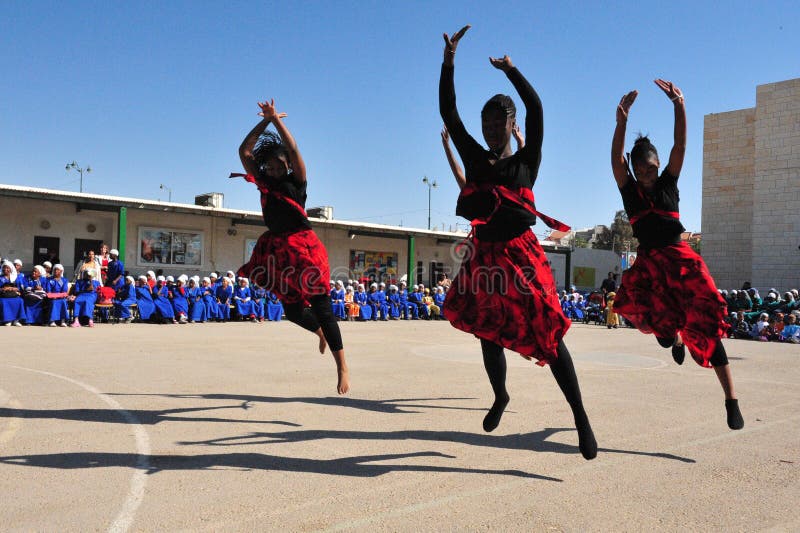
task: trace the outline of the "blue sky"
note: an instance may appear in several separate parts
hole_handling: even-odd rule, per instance
[[[84,175],[84,192],[167,200],[160,183],[172,188],[172,200],[191,203],[196,193],[224,192],[226,208],[260,209],[253,185],[227,178],[230,171],[240,171],[237,150],[242,138],[258,120],[256,101],[274,97],[307,162],[309,181],[308,206],[332,205],[337,219],[420,227],[427,225],[427,188],[421,181],[426,175],[440,184],[432,193],[432,223],[447,227],[466,222],[453,214],[458,191],[441,148],[437,93],[444,32],[452,33],[466,23],[474,25],[459,47],[455,64],[459,110],[469,130],[480,140],[479,108],[498,91],[517,97],[504,75],[490,66],[487,57],[508,54],[541,95],[545,114],[543,160],[535,190],[539,209],[577,228],[609,222],[622,205],[610,171],[609,154],[616,104],[623,93],[635,88],[641,92],[629,120],[627,145],[638,130],[648,133],[665,158],[672,141],[672,105],[651,81],[658,76],[674,81],[685,92],[689,123],[688,151],[680,182],[682,219],[689,230],[700,231],[703,115],[755,106],[756,85],[800,77],[800,5],[797,1],[743,2],[596,3],[582,2],[186,2],[17,2],[0,3],[0,67],[4,73],[0,86],[0,182],[78,191],[78,174],[63,169],[72,159],[94,171]]]

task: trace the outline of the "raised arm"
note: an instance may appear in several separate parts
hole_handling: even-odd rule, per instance
[[[457,110],[454,83],[454,60],[457,46],[460,40],[471,26],[467,25],[457,32],[450,38],[445,32],[444,37],[445,44],[443,64],[441,70],[439,89],[439,100],[440,114],[452,140],[464,163],[468,165],[468,161],[473,154],[482,153],[484,149],[467,132],[461,120]]]
[[[270,122],[268,118],[264,118],[248,133],[239,148],[239,156],[246,173],[254,176],[258,176],[259,167],[254,157],[253,152],[259,137],[266,129]],[[286,113],[279,113],[281,118],[287,116]],[[263,117],[263,111],[258,114]],[[261,107],[260,102],[258,107]]]
[[[302,183],[306,182],[306,168],[302,157],[298,149],[295,141],[288,129],[282,121],[283,113],[278,113],[275,108],[274,99],[268,102],[258,103],[262,110],[259,115],[272,122],[281,138],[282,143],[288,152],[293,176],[296,181]]]
[[[621,188],[625,186],[630,178],[626,159],[624,153],[624,141],[629,111],[639,92],[635,90],[628,93],[621,98],[616,110],[616,126],[612,142],[611,153],[611,163],[614,176],[618,187]]]
[[[684,102],[684,97],[681,90],[671,82],[661,79],[655,79],[655,83],[670,99],[674,106],[674,115],[675,119],[674,128],[674,141],[666,171],[673,176],[678,177],[681,171],[685,155],[687,131],[686,122],[686,114]]]
[[[466,181],[463,170],[456,159],[450,146],[449,139],[449,134],[445,125],[441,132],[441,136],[444,149],[446,156],[452,172],[460,189],[463,189],[466,184]]]
[[[537,93],[526,79],[513,64],[509,56],[505,54],[503,58],[489,58],[491,64],[496,68],[504,72],[517,91],[526,109],[525,132],[527,143],[523,146],[538,163],[543,137],[543,109],[541,101]]]

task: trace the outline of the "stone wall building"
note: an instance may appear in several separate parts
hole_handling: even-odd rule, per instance
[[[800,145],[800,78],[757,86],[755,108],[706,115],[704,123],[702,229],[702,254],[719,288],[739,288],[746,280],[759,288],[775,287],[783,290],[800,287]]]

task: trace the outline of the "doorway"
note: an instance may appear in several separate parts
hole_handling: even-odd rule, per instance
[[[60,245],[60,237],[34,236],[33,248],[33,252],[32,256],[34,261],[34,265],[42,265],[45,261],[49,261],[53,265],[60,263],[59,251]]]
[[[78,263],[84,259],[89,251],[94,251],[97,256],[103,242],[102,240],[82,239],[75,239],[74,260],[74,268],[77,268]]]

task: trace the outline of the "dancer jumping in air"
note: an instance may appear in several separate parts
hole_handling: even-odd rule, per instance
[[[674,107],[674,143],[667,165],[659,177],[658,171],[660,164],[657,151],[648,138],[640,135],[627,159],[624,155],[624,141],[629,111],[638,94],[635,90],[623,96],[616,110],[616,124],[611,151],[612,170],[634,233],[639,242],[636,262],[624,275],[614,303],[614,311],[622,315],[644,333],[653,333],[662,347],[671,347],[674,360],[679,364],[683,363],[686,346],[694,360],[701,366],[714,368],[724,392],[728,427],[740,430],[744,425],[734,390],[732,377],[725,350],[720,340],[726,330],[726,303],[719,293],[702,258],[679,238],[684,230],[679,218],[679,194],[677,183],[684,159],[686,144],[686,116],[683,93],[672,83],[658,78],[655,83],[670,99]]]
[[[502,59],[490,58],[491,65],[504,72],[519,94],[526,108],[525,132],[528,141],[523,148],[513,154],[510,144],[516,111],[512,98],[497,94],[485,104],[481,113],[483,135],[489,149],[483,148],[466,130],[457,111],[454,84],[454,59],[458,43],[470,26],[466,26],[451,37],[444,33],[445,45],[439,92],[441,116],[465,167],[464,182],[457,204],[457,214],[472,221],[474,233],[464,247],[468,251],[445,299],[444,314],[454,327],[473,334],[480,339],[485,367],[496,399],[483,422],[484,431],[490,432],[497,427],[510,398],[506,388],[506,364],[504,348],[515,351],[527,359],[537,358],[539,365],[549,364],[553,375],[571,407],[578,432],[580,452],[587,459],[595,458],[597,451],[597,444],[582,402],[578,381],[569,352],[562,339],[571,323],[561,311],[547,257],[530,228],[538,217],[553,227],[568,228],[536,211],[532,190],[540,165],[543,133],[543,111],[538,95],[506,55]]]
[[[263,287],[281,297],[287,319],[318,335],[320,353],[324,353],[326,345],[330,348],[336,363],[338,376],[337,390],[340,395],[349,391],[349,377],[340,330],[332,311],[328,290],[330,271],[326,249],[312,230],[304,208],[307,195],[306,167],[293,137],[281,119],[287,115],[276,111],[274,101],[258,103],[263,118],[247,135],[239,149],[240,158],[247,174],[232,174],[231,177],[242,177],[259,187],[263,217],[268,230],[261,235],[248,262],[239,269],[238,275],[249,279],[254,286]],[[274,124],[278,134],[265,130],[270,123]]]

